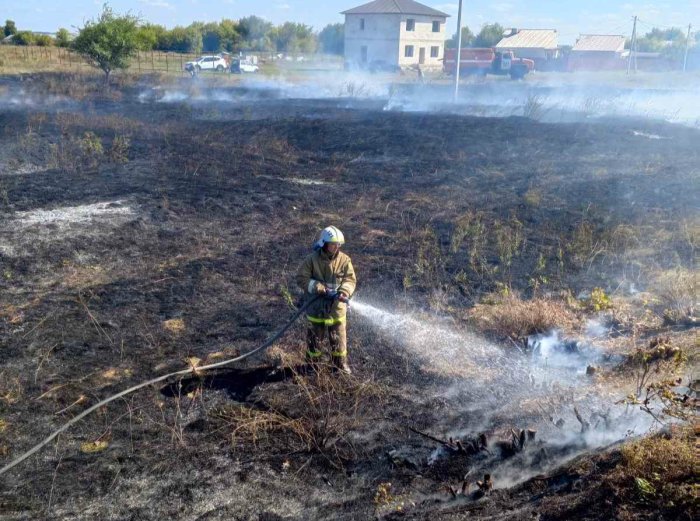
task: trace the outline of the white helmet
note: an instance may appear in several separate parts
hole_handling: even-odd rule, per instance
[[[315,244],[315,248],[319,249],[323,247],[326,243],[337,243],[341,245],[345,242],[343,233],[335,226],[329,226],[322,230],[319,239]]]

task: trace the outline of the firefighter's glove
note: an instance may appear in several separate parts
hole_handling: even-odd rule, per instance
[[[341,302],[347,304],[349,303],[349,297],[342,293],[338,293],[337,295],[337,299]]]
[[[334,300],[338,297],[339,293],[335,290],[331,289],[326,289],[325,292],[325,298],[329,300]]]
[[[326,289],[324,285],[318,281],[314,280],[315,279],[310,279],[309,284],[307,289],[309,294],[325,295]]]

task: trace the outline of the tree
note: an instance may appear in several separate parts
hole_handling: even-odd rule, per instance
[[[323,28],[318,35],[318,39],[320,46],[324,53],[339,55],[344,55],[344,24],[340,23],[330,24]]]
[[[299,52],[306,53],[313,53],[316,49],[317,43],[315,35],[311,27],[300,23],[286,22],[274,30],[277,51],[293,53]]]
[[[662,29],[654,27],[650,32],[645,35],[646,38],[655,39],[667,42],[685,41],[686,35],[682,29],[673,27],[672,28]]]
[[[66,48],[70,46],[72,37],[67,29],[63,28],[59,28],[56,34],[56,38],[55,40],[56,46]]]
[[[163,26],[155,24],[146,23],[139,26],[137,32],[137,37],[136,35],[139,50],[147,51],[156,49],[159,41],[167,30]]]
[[[96,20],[88,21],[73,42],[72,47],[79,53],[84,56],[105,73],[105,83],[108,84],[111,72],[117,69],[125,69],[129,66],[130,60],[138,50],[138,18],[129,14],[121,15],[116,15],[108,5],[104,4],[102,13]]]
[[[474,40],[473,45],[474,47],[483,48],[494,47],[504,36],[504,28],[498,22],[493,24],[487,24],[483,26]]]
[[[222,50],[232,52],[240,46],[242,39],[239,30],[239,23],[230,19],[222,19],[219,25],[220,46]]]
[[[273,29],[273,25],[269,22],[257,16],[248,16],[240,19],[238,23],[238,30],[242,40],[241,44],[243,48],[255,51],[266,51],[273,50],[274,46],[271,37],[271,33]]]
[[[202,37],[202,47],[205,52],[217,52],[223,50],[231,52],[240,45],[241,39],[238,22],[228,19],[223,19],[220,23],[213,22],[202,25],[201,29]]]
[[[202,29],[202,50],[205,52],[218,52],[221,48],[221,40],[222,40],[218,24],[214,23],[207,23]]]
[[[16,26],[14,21],[8,19],[5,23],[3,30],[4,34],[5,37],[13,35],[17,33],[17,31]]]
[[[37,34],[35,35],[34,36],[34,44],[38,46],[48,47],[53,45],[54,41],[49,35],[41,34]]]
[[[20,31],[13,34],[12,43],[16,45],[26,46],[35,44],[35,36],[32,32],[28,31]]]
[[[471,46],[474,40],[474,35],[470,29],[465,25],[462,29],[462,47],[467,47]],[[445,42],[445,47],[449,49],[453,49],[457,47],[457,33],[455,32],[453,36]]]
[[[652,28],[652,30],[644,35],[644,37],[639,38],[637,42],[637,49],[641,52],[654,52],[659,53],[666,58],[672,60],[677,61],[681,60],[685,51],[686,35],[681,28],[670,28],[666,29]]]
[[[172,30],[164,32],[159,38],[156,48],[160,50],[182,52],[192,52],[199,53],[202,49],[202,36],[200,28],[194,24],[188,27],[175,26]]]

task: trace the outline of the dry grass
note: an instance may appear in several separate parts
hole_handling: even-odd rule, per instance
[[[162,325],[165,330],[173,334],[179,335],[185,331],[186,327],[183,319],[179,318],[175,318],[173,319],[169,319],[164,321]]]
[[[657,290],[663,310],[662,314],[665,321],[670,324],[694,324],[698,320],[696,305],[700,294],[698,284],[698,272],[680,268],[662,273],[656,279]]]
[[[502,340],[509,339],[517,341],[522,341],[532,334],[543,333],[556,329],[572,330],[578,323],[577,316],[567,303],[563,301],[544,298],[538,298],[530,300],[523,300],[517,295],[510,294],[506,296],[498,297],[487,304],[483,303],[475,306],[470,312],[468,318],[480,332]]]
[[[649,437],[624,445],[621,450],[622,457],[621,462],[605,479],[605,484],[611,488],[615,496],[625,504],[635,504],[658,514],[662,513],[664,519],[693,519],[692,511],[698,509],[697,500],[697,468],[696,437],[690,428],[675,429],[674,435]],[[620,510],[618,520],[639,519],[630,512]]]
[[[279,412],[253,409],[246,405],[240,404],[234,404],[217,410],[212,413],[212,418],[222,420],[227,427],[230,434],[231,443],[235,446],[242,442],[251,442],[257,446],[264,442],[281,441],[276,435],[284,436],[284,442],[310,449],[311,442],[306,428],[301,419],[290,418]]]
[[[372,418],[370,405],[381,407],[382,389],[377,384],[333,372],[330,367],[321,366],[307,374],[294,372],[290,387],[282,390],[277,389],[265,399],[265,409],[254,409],[246,405],[232,405],[216,410],[212,415],[230,435],[233,445],[244,445],[249,442],[259,447],[263,443],[268,447],[302,450],[323,455],[335,466],[341,466],[344,460],[357,456],[361,450],[354,446],[349,436],[371,422]]]
[[[0,402],[4,402],[7,405],[11,405],[19,401],[23,395],[24,391],[21,380],[17,376],[10,374],[3,370],[0,374]]]

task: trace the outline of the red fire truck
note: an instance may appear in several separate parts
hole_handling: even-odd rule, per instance
[[[491,48],[462,48],[460,54],[460,76],[471,74],[483,76],[487,74],[500,75],[509,75],[513,79],[521,79],[534,70],[534,61],[529,59],[516,58],[512,51],[497,51]],[[444,71],[451,75],[455,74],[456,64],[456,49],[446,49],[444,57]]]

